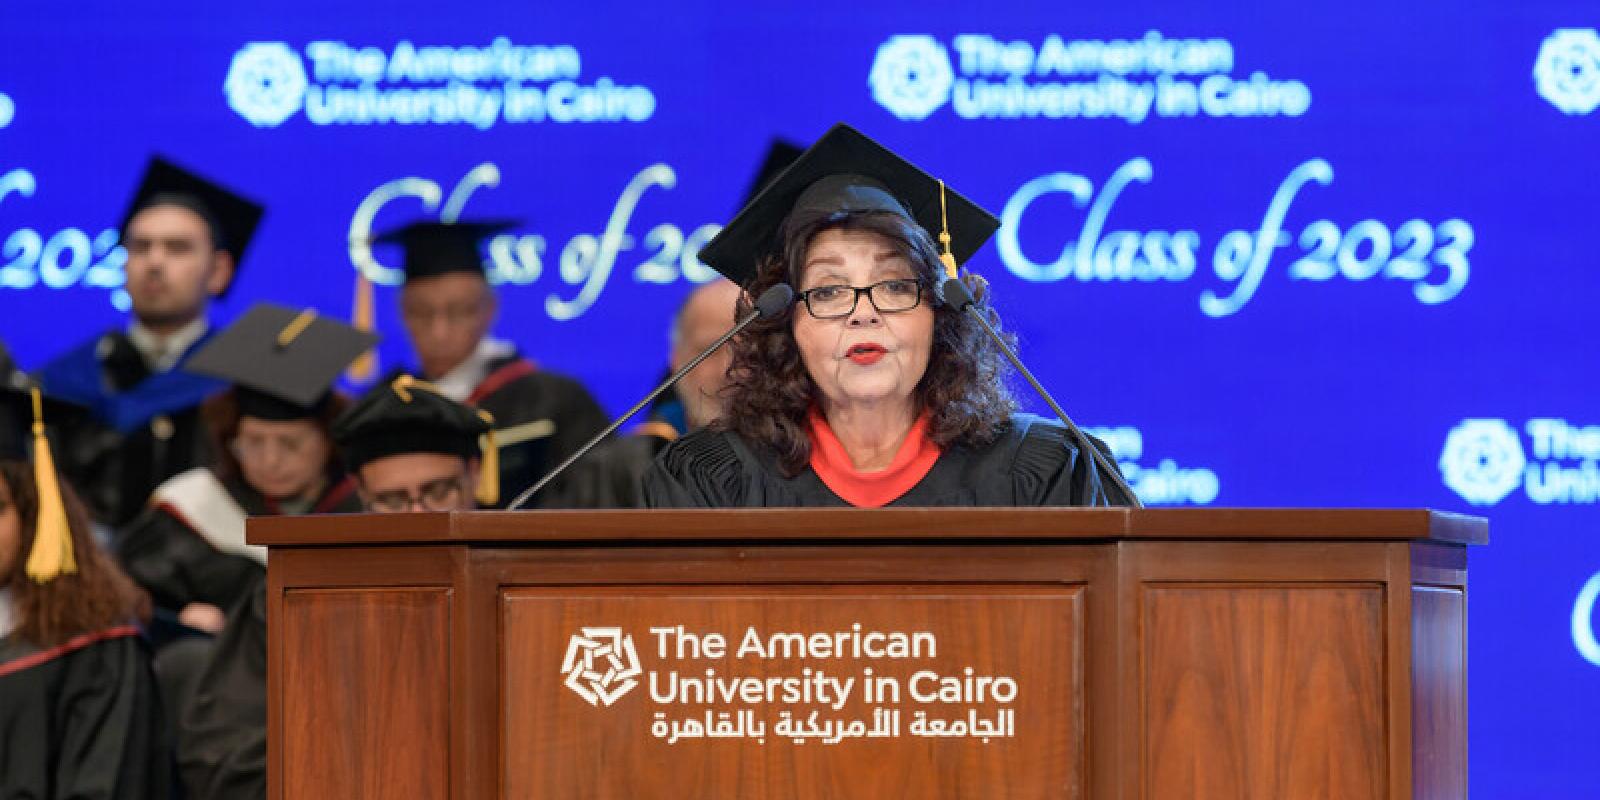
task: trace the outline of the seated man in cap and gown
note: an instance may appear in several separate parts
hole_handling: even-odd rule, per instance
[[[402,317],[419,364],[413,376],[432,383],[448,398],[492,413],[501,445],[499,478],[510,496],[530,485],[606,426],[608,418],[593,397],[576,380],[537,367],[511,344],[489,336],[499,305],[485,272],[481,241],[510,227],[506,222],[462,222],[450,223],[417,222],[378,237],[375,241],[401,245],[405,280],[400,299]]]
[[[87,512],[55,470],[42,418],[61,421],[69,405],[44,399],[30,386],[9,383],[0,393],[7,418],[34,422],[33,431],[6,437],[24,448],[0,453],[0,798],[114,798],[130,800],[169,800],[172,774],[169,720],[165,719],[147,648],[136,627],[148,604],[144,595],[92,538]]]
[[[431,385],[403,375],[370,391],[335,422],[333,434],[367,511],[392,513],[463,510],[492,505],[498,500],[498,471],[493,419],[487,412],[453,401]],[[232,611],[212,657],[183,713],[178,744],[180,771],[192,799],[264,798],[266,770],[266,602],[264,581],[254,583],[246,601]]]
[[[127,523],[142,510],[152,490],[164,480],[212,459],[198,409],[202,400],[223,387],[216,380],[177,369],[210,335],[207,314],[211,298],[223,295],[234,282],[244,252],[263,214],[262,207],[204,178],[159,158],[152,160],[121,228],[126,255],[126,290],[132,303],[132,318],[125,329],[104,333],[66,352],[40,370],[37,379],[51,393],[88,407],[99,424],[81,428],[63,442],[62,469],[84,494],[97,521],[114,528]]]
[[[701,251],[701,259],[746,289],[742,306],[777,284],[788,283],[798,295],[788,312],[755,322],[734,340],[724,416],[714,425],[669,444],[644,478],[647,505],[685,507],[1118,505],[1131,503],[1062,424],[1019,412],[1003,381],[1008,365],[1000,349],[969,314],[944,301],[940,288],[999,226],[995,217],[878,143],[842,123],[829,131],[769,186]],[[992,325],[1000,323],[981,278],[959,275]]]

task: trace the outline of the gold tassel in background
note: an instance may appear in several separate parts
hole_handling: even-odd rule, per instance
[[[945,184],[941,178],[939,184],[941,211],[941,229],[939,236],[942,251],[938,256],[945,269],[947,278],[953,279],[959,276],[957,263],[951,248],[952,238],[948,228]]]
[[[479,410],[478,414],[491,428],[479,439],[482,452],[482,461],[476,496],[478,503],[483,506],[493,506],[498,502],[500,490],[499,483],[499,463],[498,448],[494,431],[494,418],[488,411]]]
[[[28,576],[37,583],[47,583],[62,574],[75,574],[77,569],[70,531],[51,450],[45,432],[41,396],[37,387],[30,387],[33,409],[34,465],[38,499],[38,509],[34,541],[25,569]]]
[[[363,271],[358,268],[351,318],[352,326],[364,332],[372,332],[375,328],[375,288]],[[379,367],[376,348],[367,351],[357,358],[346,371],[346,378],[357,385],[369,383],[377,377]]]

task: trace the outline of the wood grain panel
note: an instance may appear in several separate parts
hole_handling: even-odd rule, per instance
[[[288,589],[283,600],[283,647],[293,656],[283,661],[283,796],[289,800],[356,799],[441,800],[449,796],[450,590],[441,588],[397,589]]]
[[[1042,587],[819,587],[588,589],[512,588],[504,592],[504,797],[569,798],[1070,798],[1085,798],[1085,588],[1065,585]],[[564,686],[560,666],[569,637],[585,626],[617,625],[632,636],[645,672],[702,676],[709,667],[720,676],[765,678],[801,675],[806,667],[858,680],[850,699],[838,711],[813,701],[739,704],[757,710],[770,730],[785,709],[803,718],[820,708],[822,717],[871,720],[874,707],[899,708],[906,729],[918,709],[953,718],[972,708],[991,718],[1002,707],[1016,710],[1014,739],[861,738],[830,745],[814,740],[801,744],[769,734],[764,742],[747,739],[700,739],[669,744],[650,733],[655,712],[666,710],[674,719],[729,707],[724,702],[682,704],[654,701],[647,680],[609,707],[591,705]],[[826,658],[734,658],[742,633],[849,631],[858,622],[864,631],[929,631],[935,633],[937,653],[921,659]],[[1020,690],[1014,703],[976,702],[934,707],[915,703],[905,693],[898,703],[863,703],[859,684],[866,671],[897,678],[904,693],[913,674],[925,670],[961,677],[968,666],[977,674],[1016,678]],[[675,626],[727,634],[730,648],[724,658],[685,661],[661,657],[650,627]]]
[[[1387,797],[1384,661],[1384,605],[1381,585],[1202,585],[1156,584],[1143,589],[1144,797],[1250,800],[1377,798]]]
[[[1467,797],[1466,599],[1464,590],[1452,587],[1417,586],[1412,588],[1412,707],[1414,800],[1457,800]]]

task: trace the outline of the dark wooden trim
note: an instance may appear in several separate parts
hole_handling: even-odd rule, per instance
[[[259,545],[397,544],[459,542],[505,543],[642,542],[790,541],[888,541],[913,539],[923,542],[1021,540],[1059,541],[1134,540],[1344,540],[1429,541],[1463,544],[1487,544],[1486,519],[1424,509],[1160,509],[929,508],[836,509],[670,510],[483,512],[252,518],[248,524],[248,542]]]

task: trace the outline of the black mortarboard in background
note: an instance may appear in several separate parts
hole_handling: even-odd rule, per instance
[[[511,220],[481,220],[450,223],[436,222],[416,222],[379,234],[373,241],[378,244],[399,244],[403,252],[403,271],[407,282],[421,278],[458,272],[485,274],[483,244],[487,238],[515,227],[518,222]]]
[[[234,257],[236,278],[239,264],[264,214],[264,207],[210,180],[187,170],[160,156],[155,156],[150,161],[119,228],[125,238],[128,225],[139,212],[155,206],[173,205],[188,209],[202,218],[211,230],[217,248],[228,252]]]
[[[377,342],[378,336],[308,310],[300,311],[268,303],[259,303],[225,329],[183,364],[185,371],[217,378],[234,384],[242,415],[271,420],[303,419],[319,413],[341,371]]]
[[[947,215],[951,250],[957,264],[964,263],[999,227],[998,218],[955,191],[943,186],[939,180],[842,122],[829,130],[752,200],[699,254],[701,260],[741,286],[748,285],[760,261],[781,247],[781,231],[847,211],[884,211],[909,217],[928,232],[937,245]]]
[[[0,375],[0,459],[29,460],[33,418],[31,390],[35,383],[22,371],[11,370],[8,374]],[[44,421],[50,428],[66,428],[88,423],[90,418],[89,410],[84,406],[52,395],[47,392],[41,392],[42,408]]]
[[[775,138],[771,143],[761,164],[746,192],[740,208],[747,206],[770,184],[790,166],[804,154],[805,148],[786,139]]]
[[[25,574],[37,584],[47,583],[61,575],[79,572],[72,537],[71,522],[66,511],[61,483],[47,433],[47,426],[73,426],[86,424],[88,410],[74,403],[45,395],[26,375],[13,371],[0,387],[0,422],[6,427],[0,434],[0,458],[31,461],[34,477],[37,505],[32,546],[19,555],[25,562]]]
[[[450,399],[438,393],[437,388],[403,374],[391,382],[375,387],[334,422],[331,435],[341,450],[347,470],[355,473],[365,464],[384,457],[414,453],[437,453],[469,459],[483,457],[477,500],[486,506],[498,501],[498,449],[492,433],[493,419],[488,413]]]

